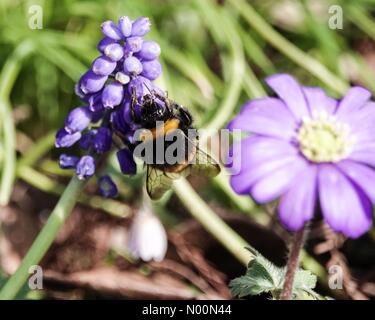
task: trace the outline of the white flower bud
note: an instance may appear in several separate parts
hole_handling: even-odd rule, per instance
[[[167,249],[167,237],[165,229],[157,217],[152,212],[150,208],[146,206],[142,206],[142,207],[136,216],[131,227],[128,243],[128,248],[130,252],[134,257],[142,259],[144,261],[152,261],[150,260],[161,261],[164,259]]]

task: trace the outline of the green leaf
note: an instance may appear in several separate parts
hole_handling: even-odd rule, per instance
[[[261,255],[260,253],[253,249],[247,249],[254,254],[255,258],[249,262],[248,268],[245,276],[240,277],[232,280],[230,284],[231,294],[235,296],[243,297],[249,295],[257,295],[261,293],[270,292],[277,290],[280,286],[281,281],[284,270],[274,265],[268,260]]]
[[[296,272],[294,282],[294,289],[297,290],[307,290],[315,288],[317,280],[317,277],[310,271],[301,269]]]
[[[274,279],[267,269],[257,260],[259,259],[255,259],[250,262],[249,267],[245,276],[240,277],[233,280],[230,284],[232,295],[242,297],[249,295],[256,295],[264,292],[268,292],[274,289],[275,287]]]
[[[251,248],[247,249],[256,257],[249,262],[246,275],[242,276],[231,281],[230,286],[232,296],[244,297],[248,295],[257,295],[263,293],[270,293],[273,297],[277,297],[281,291],[283,286],[286,269],[278,267],[264,257],[258,252]],[[307,270],[299,269],[296,273],[294,283],[293,293],[295,298],[300,299],[320,299],[321,297],[313,291],[315,287],[317,279],[316,276]]]

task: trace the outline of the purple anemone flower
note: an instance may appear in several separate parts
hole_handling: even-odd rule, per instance
[[[228,129],[238,129],[251,134],[247,138],[232,145],[231,154],[241,157],[241,170],[230,178],[232,187],[238,194],[249,194],[260,204],[280,198],[278,210],[280,220],[289,230],[299,230],[312,217],[319,204],[324,220],[335,230],[353,238],[357,238],[368,230],[372,223],[372,206],[375,202],[375,172],[372,167],[375,166],[375,137],[374,133],[375,113],[375,103],[369,101],[371,94],[367,89],[360,87],[352,87],[340,101],[330,98],[321,88],[300,86],[294,78],[284,73],[268,77],[266,81],[279,98],[267,97],[251,101],[244,105],[239,115],[230,122]]]

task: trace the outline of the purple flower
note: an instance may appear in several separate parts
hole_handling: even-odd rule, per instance
[[[79,81],[81,90],[84,94],[93,93],[100,91],[103,87],[108,78],[107,76],[101,76],[96,74],[91,70],[90,70],[84,74]]]
[[[77,163],[78,163],[79,159],[78,157],[66,154],[61,154],[59,160],[59,164],[62,169],[70,169],[75,168]]]
[[[81,157],[76,166],[76,172],[78,179],[82,180],[94,175],[95,171],[95,162],[93,157],[88,155]]]
[[[160,54],[161,50],[159,45],[156,42],[152,41],[147,40],[143,41],[143,42],[141,50],[137,53],[137,55],[138,57],[143,60],[153,60],[158,58]]]
[[[103,91],[102,94],[102,101],[104,108],[113,108],[121,103],[124,96],[124,89],[122,84],[117,82],[118,81],[114,81],[106,86]]]
[[[98,153],[104,153],[110,150],[112,141],[112,133],[110,129],[105,127],[102,127],[98,128],[94,136],[93,143],[94,150]]]
[[[92,70],[95,74],[103,76],[107,76],[111,74],[115,69],[117,65],[118,64],[105,56],[99,56],[94,62],[92,66]]]
[[[124,55],[124,47],[117,43],[113,43],[106,46],[104,50],[104,54],[111,60],[116,62],[122,59]]]
[[[147,78],[151,80],[154,80],[158,78],[162,72],[162,68],[160,62],[157,60],[152,60],[150,61],[146,61],[142,63],[143,68],[142,75]]]
[[[70,112],[67,117],[65,123],[65,131],[71,134],[80,131],[84,130],[90,123],[92,119],[93,115],[93,114],[89,109],[87,106],[83,106],[75,108],[71,111]]]
[[[141,37],[131,37],[126,40],[126,49],[127,51],[135,53],[141,51],[143,42],[143,38]]]
[[[56,148],[64,148],[69,147],[75,144],[81,137],[81,132],[76,132],[72,134],[70,134],[63,128],[57,132],[55,140],[55,144]]]
[[[142,97],[143,96],[148,93],[149,93],[149,91],[153,89],[153,86],[150,80],[142,76],[138,76],[138,77],[134,79],[131,81],[130,82],[128,86],[128,91],[129,95],[131,95],[133,91],[134,89],[136,93],[138,98]]]
[[[149,18],[145,17],[141,17],[139,18],[133,22],[131,34],[133,36],[143,36],[149,32],[151,27],[151,23]]]
[[[105,37],[101,39],[97,46],[98,51],[101,51],[99,52],[104,53],[105,50],[108,45],[116,43],[116,40],[112,39],[108,37]]]
[[[79,82],[75,84],[74,89],[75,94],[80,98],[85,101],[87,97],[85,93],[81,90],[80,82]]]
[[[140,74],[143,70],[143,67],[141,62],[135,57],[132,56],[127,58],[124,61],[124,71],[126,74],[135,76]]]
[[[117,158],[120,166],[121,172],[128,175],[132,175],[136,173],[136,164],[133,158],[133,156],[132,152],[128,149],[122,149],[117,152]]]
[[[124,16],[119,19],[118,24],[108,20],[100,26],[104,36],[96,46],[101,55],[93,61],[91,68],[80,78],[74,89],[77,96],[81,98],[86,106],[73,109],[68,115],[65,121],[65,126],[56,133],[55,145],[59,148],[68,148],[79,142],[79,147],[83,155],[81,158],[65,154],[60,156],[60,164],[62,168],[76,168],[76,174],[81,179],[89,177],[95,173],[95,164],[94,157],[98,157],[112,148],[112,137],[116,136],[125,145],[117,154],[122,172],[126,174],[136,174],[136,166],[133,157],[135,142],[133,138],[134,133],[140,126],[130,109],[130,105],[133,89],[136,89],[138,101],[147,93],[154,89],[160,94],[165,94],[151,82],[161,74],[161,64],[156,60],[160,54],[160,48],[158,44],[152,41],[147,41],[142,37],[150,31],[150,20],[144,16],[133,22],[129,17]],[[135,116],[139,115],[141,107],[139,103],[134,106]]]
[[[93,147],[94,143],[94,139],[97,132],[97,129],[92,129],[83,134],[79,144],[81,149],[88,150]]]
[[[96,112],[100,112],[104,110],[103,103],[102,105],[101,91],[100,93],[94,94],[89,97],[88,101],[89,105],[89,109],[93,112],[98,113]]]
[[[115,197],[118,193],[118,190],[116,185],[113,181],[110,176],[106,175],[101,177],[100,177],[98,182],[99,186],[99,191],[102,196],[107,198],[111,198]]]
[[[234,144],[231,151],[234,156],[241,157],[242,164],[240,172],[231,176],[231,185],[238,194],[249,194],[260,203],[272,201],[280,197],[278,209],[280,220],[289,230],[298,230],[312,217],[318,203],[325,220],[333,229],[353,238],[357,238],[370,228],[372,221],[372,203],[375,203],[375,172],[372,168],[375,164],[375,139],[373,125],[375,121],[375,102],[369,102],[372,93],[361,87],[352,87],[340,102],[328,97],[322,89],[313,87],[302,87],[290,75],[280,74],[266,78],[267,84],[276,92],[279,98],[266,97],[246,103],[237,117],[228,125],[229,129],[239,129],[253,134],[240,142]]]
[[[120,30],[122,34],[125,38],[130,36],[131,35],[132,27],[132,22],[129,17],[125,16],[124,16],[119,19],[118,24]]]
[[[121,40],[122,38],[123,37],[121,32],[115,24],[111,21],[106,21],[102,23],[101,28],[102,31],[104,35],[114,40]]]

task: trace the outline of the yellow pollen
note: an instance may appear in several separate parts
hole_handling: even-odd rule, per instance
[[[351,152],[354,141],[352,137],[350,137],[350,128],[347,124],[338,122],[336,118],[323,111],[321,112],[314,112],[311,118],[309,117],[303,118],[301,127],[298,132],[298,139],[300,150],[306,158],[314,162],[337,162],[347,157]]]

